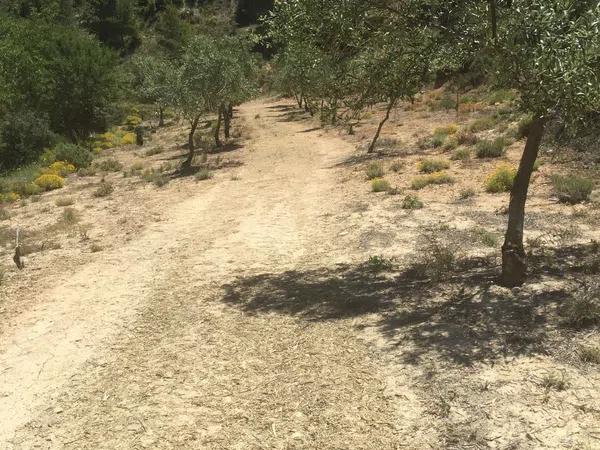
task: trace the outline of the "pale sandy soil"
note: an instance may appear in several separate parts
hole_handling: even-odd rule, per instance
[[[219,155],[223,166],[208,182],[178,177],[162,188],[117,173],[106,176],[116,184],[112,196],[97,200],[91,193],[101,178],[71,178],[66,189],[42,196],[42,201],[12,208],[7,227],[46,231],[62,214],[55,198],[72,196],[81,223],[39,239],[61,245],[32,254],[23,273],[10,266],[10,248],[2,253],[6,268],[0,303],[0,449],[48,448],[341,449],[480,449],[600,449],[600,400],[598,367],[578,361],[577,345],[600,345],[597,330],[571,331],[561,328],[556,310],[577,284],[568,266],[559,275],[536,271],[526,287],[510,291],[494,286],[496,249],[489,249],[468,237],[468,231],[479,226],[500,236],[506,218],[499,211],[508,197],[482,193],[481,184],[494,162],[453,163],[451,172],[461,181],[452,187],[430,187],[420,193],[427,207],[413,212],[399,208],[403,195],[372,194],[364,173],[365,159],[355,146],[374,124],[365,125],[353,137],[317,127],[311,118],[295,113],[289,101],[259,100],[240,107],[242,135],[239,148]],[[460,244],[465,257],[487,255],[490,259],[438,283],[412,279],[403,271],[416,258],[425,229],[438,230],[441,223],[446,234]],[[597,206],[566,207],[551,200],[544,173],[553,167],[544,165],[533,185],[528,231],[534,236],[566,223],[578,226],[569,243],[583,243],[598,238]],[[184,129],[174,126],[158,133],[145,149],[125,148],[113,152],[127,167],[138,161],[157,167],[181,152],[175,144],[185,142]],[[453,119],[445,113],[423,118],[415,111],[399,113],[386,132],[407,141]],[[392,157],[374,156],[386,165],[401,159],[407,169],[387,177],[401,189],[407,189],[421,154],[399,153]],[[375,254],[397,259],[397,265],[375,273],[365,261]],[[546,374],[558,374],[569,382],[566,390],[550,390],[542,386]],[[458,203],[455,195],[464,184],[478,189],[476,198]],[[157,145],[166,152],[146,158],[142,152]],[[518,157],[519,142],[510,149],[508,160]],[[103,250],[91,253],[92,242]]]

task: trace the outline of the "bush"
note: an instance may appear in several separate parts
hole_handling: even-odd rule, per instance
[[[592,347],[582,346],[579,351],[579,355],[580,359],[584,362],[596,364],[600,364],[600,347]]]
[[[137,115],[133,114],[128,116],[127,117],[125,123],[126,127],[130,130],[133,130],[142,123],[142,118]]]
[[[476,144],[479,140],[479,139],[476,134],[472,132],[464,131],[459,131],[455,136],[456,141],[460,145],[471,146]]]
[[[377,162],[372,162],[374,163],[369,164],[366,171],[367,177],[370,180],[377,178],[381,178],[384,174],[384,170],[383,165]]]
[[[473,197],[477,194],[473,188],[465,188],[460,191],[458,196],[459,200],[465,200]]]
[[[517,171],[514,167],[507,165],[502,165],[497,168],[488,178],[485,183],[486,191],[490,193],[494,193],[509,192],[512,188]]]
[[[420,172],[429,174],[442,171],[449,168],[450,166],[449,162],[445,160],[441,159],[424,159],[418,163],[418,168]]]
[[[454,179],[450,176],[443,172],[439,172],[429,175],[419,176],[413,179],[411,183],[411,188],[415,190],[420,190],[430,185],[437,185],[450,184],[454,183]]]
[[[32,182],[20,181],[16,181],[11,184],[11,188],[10,190],[17,193],[23,197],[27,197],[32,195],[36,195],[42,192],[42,189],[36,184]]]
[[[77,171],[77,176],[80,177],[94,176],[96,174],[96,170],[93,168],[82,168]]]
[[[54,156],[54,161],[65,161],[71,163],[77,168],[83,168],[87,167],[91,164],[93,157],[91,153],[85,148],[78,145],[67,143],[60,143],[54,147],[51,151]]]
[[[134,133],[128,133],[124,134],[119,143],[120,146],[131,145],[136,144],[136,134]]]
[[[198,181],[208,180],[208,179],[212,178],[212,174],[208,168],[201,168],[195,175],[195,179]]]
[[[590,326],[595,326],[600,324],[600,289],[596,284],[579,292],[563,304],[561,311],[561,315],[564,319],[566,325],[575,328],[582,328]]]
[[[441,127],[434,129],[434,134],[439,134],[452,135],[456,134],[459,130],[459,128],[457,124],[449,124],[449,125]]]
[[[458,142],[455,136],[449,136],[445,141],[443,145],[443,150],[448,151],[453,150],[459,146]]]
[[[442,147],[446,141],[448,137],[448,135],[443,133],[435,133],[437,134],[433,134],[429,142],[431,146],[431,147],[436,148]]]
[[[49,166],[46,173],[53,173],[58,175],[64,177],[76,171],[75,166],[67,162],[63,161],[56,161]]]
[[[93,195],[100,198],[108,196],[114,192],[114,187],[110,182],[102,181],[96,190]]]
[[[21,199],[21,197],[18,193],[14,192],[10,192],[2,195],[0,195],[0,202],[5,203],[13,203]]]
[[[471,150],[467,148],[459,148],[454,152],[450,158],[451,160],[455,160],[455,161],[459,160],[463,161],[468,160],[471,158]]]
[[[35,179],[34,183],[42,189],[46,191],[62,188],[64,185],[64,178],[56,174],[44,174]]]
[[[395,173],[399,173],[404,167],[404,163],[400,161],[396,161],[390,165],[390,170]]]
[[[152,183],[158,187],[161,187],[167,184],[170,180],[168,176],[162,174],[162,170],[146,169],[142,175],[142,179],[148,182]]]
[[[587,201],[594,188],[594,183],[590,180],[579,176],[573,175],[564,176],[558,175],[553,175],[551,178],[555,194],[558,198],[560,202],[572,204],[576,204],[585,201]]]
[[[422,209],[424,205],[422,201],[417,196],[413,194],[409,194],[403,199],[402,206],[403,209],[412,210],[418,209]]]
[[[434,280],[441,280],[454,270],[457,260],[457,248],[453,245],[443,242],[433,234],[427,236],[422,236],[419,249],[419,254],[415,255],[416,262],[411,270],[417,276]]]
[[[391,188],[391,187],[390,183],[386,180],[382,178],[376,178],[371,181],[371,184],[372,192],[388,192]]]
[[[10,170],[37,160],[42,154],[45,148],[50,147],[56,139],[56,135],[50,131],[50,125],[47,118],[31,111],[9,111],[4,114],[4,118],[0,124],[0,171]]]
[[[471,132],[476,133],[494,128],[497,122],[491,115],[487,117],[483,117],[476,120],[470,124],[469,129]]]
[[[498,137],[492,141],[490,140],[483,140],[479,142],[476,146],[476,154],[478,158],[495,158],[503,156],[505,153],[508,143],[504,137]]]
[[[102,161],[98,162],[95,164],[95,168],[101,171],[106,172],[117,172],[121,170],[123,166],[122,165],[119,161],[113,158],[109,158]]]
[[[61,221],[66,224],[73,224],[77,222],[78,222],[79,218],[77,213],[75,209],[71,208],[65,208],[63,211],[61,218]]]

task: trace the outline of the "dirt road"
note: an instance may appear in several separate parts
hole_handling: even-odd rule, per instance
[[[345,237],[343,222],[335,219],[335,213],[344,200],[334,165],[351,154],[354,147],[338,138],[309,130],[301,123],[286,121],[284,107],[256,101],[241,108],[251,134],[238,175],[212,184],[210,188],[177,204],[165,205],[167,220],[149,225],[143,233],[123,247],[102,253],[95,261],[80,268],[73,276],[51,281],[41,293],[35,307],[16,317],[5,335],[0,336],[0,449],[44,448],[349,448],[395,448],[402,442],[398,436],[398,405],[393,403],[382,369],[365,343],[356,337],[350,320],[332,321],[323,316],[275,306],[269,300],[292,303],[301,292],[287,291],[286,278],[298,272],[327,267],[356,258],[350,239]],[[246,302],[263,275],[282,278],[281,290]]]

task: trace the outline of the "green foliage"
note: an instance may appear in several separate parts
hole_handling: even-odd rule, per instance
[[[106,197],[110,195],[114,192],[114,187],[112,183],[102,180],[97,189],[93,192],[94,197],[103,198],[101,197]]]
[[[91,164],[93,157],[90,151],[79,145],[67,143],[60,143],[53,147],[51,151],[52,158],[56,161],[66,161],[73,164],[77,168],[86,168]]]
[[[508,144],[504,137],[499,137],[493,140],[485,140],[479,141],[476,145],[476,154],[478,158],[496,158],[500,157],[504,155]]]
[[[476,133],[494,128],[497,123],[496,119],[492,116],[488,116],[477,119],[471,123],[469,127],[469,131]]]
[[[418,168],[420,172],[429,174],[442,171],[449,168],[451,166],[447,160],[436,158],[429,158],[423,160],[418,163]]]
[[[423,202],[419,199],[419,197],[413,194],[409,194],[403,199],[402,204],[402,208],[405,209],[409,210],[422,209],[424,206]]]
[[[451,159],[457,161],[465,161],[470,159],[471,157],[471,150],[467,148],[459,148],[454,152],[450,158]]]
[[[34,182],[42,189],[46,191],[62,188],[64,185],[64,178],[58,175],[54,174],[44,174],[36,178]]]
[[[581,346],[579,350],[579,356],[582,361],[588,363],[596,364],[600,365],[600,347],[585,346]]]
[[[551,179],[555,194],[561,202],[572,204],[580,203],[588,200],[591,193],[593,191],[594,185],[593,181],[576,175],[568,175],[564,176],[558,175],[553,175]]]
[[[495,170],[488,178],[485,183],[486,191],[490,193],[510,192],[514,183],[517,171],[514,167],[507,165],[502,165]]]
[[[390,191],[391,187],[390,182],[382,178],[376,178],[371,180],[371,185],[372,191],[376,193],[381,192],[386,192]]]
[[[437,185],[450,184],[454,183],[454,178],[444,172],[439,172],[428,175],[425,175],[416,177],[412,180],[411,184],[411,188],[415,190],[420,190],[430,185]]]
[[[393,260],[386,258],[382,256],[374,255],[375,256],[370,256],[366,263],[368,270],[372,272],[378,273],[391,270],[394,266]]]
[[[367,176],[368,177],[366,178],[370,180],[383,177],[385,172],[382,164],[377,162],[374,162],[368,165],[366,172]]]
[[[94,168],[100,171],[105,172],[116,172],[120,171],[123,167],[122,163],[117,160],[113,158],[110,158],[99,161],[94,164]]]

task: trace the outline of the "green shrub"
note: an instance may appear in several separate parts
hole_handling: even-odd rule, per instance
[[[453,160],[457,161],[459,160],[463,161],[468,160],[471,158],[471,150],[467,148],[458,148],[452,155],[450,159]]]
[[[98,170],[105,172],[117,172],[121,170],[123,166],[119,161],[113,158],[109,158],[95,163],[94,167]]]
[[[58,175],[54,174],[44,174],[35,179],[34,183],[42,189],[46,191],[62,188],[64,185],[64,179]]]
[[[66,161],[72,164],[77,168],[86,168],[92,163],[93,155],[87,149],[78,145],[67,143],[59,143],[51,151],[54,157],[54,161]]]
[[[532,117],[530,116],[526,116],[519,120],[519,121],[517,125],[516,135],[517,139],[522,139],[527,137],[532,123]]]
[[[97,189],[93,192],[94,197],[98,197],[100,198],[108,196],[114,192],[114,187],[111,182],[107,182],[103,180],[99,185]]]
[[[442,147],[446,141],[449,135],[441,133],[437,133],[433,135],[432,136],[429,142],[431,146],[431,147],[436,148]]]
[[[212,174],[208,168],[201,168],[195,175],[195,179],[198,181],[203,181],[212,178]]]
[[[394,265],[394,261],[390,259],[386,258],[382,256],[370,256],[366,263],[368,270],[377,273],[393,269]]]
[[[516,94],[512,90],[506,89],[502,89],[491,92],[487,97],[488,103],[492,105],[499,103],[511,102],[516,99]]]
[[[83,177],[92,176],[96,175],[96,170],[93,168],[82,168],[77,171],[77,176],[79,177]]]
[[[487,247],[491,247],[494,248],[498,246],[498,239],[497,235],[482,228],[476,228],[471,232],[476,241],[482,244]]]
[[[469,126],[469,130],[474,133],[476,133],[494,128],[497,122],[495,118],[491,116],[486,116],[488,117],[484,117],[474,120]]]
[[[402,206],[403,209],[412,210],[418,209],[422,209],[424,206],[423,202],[419,199],[419,197],[413,194],[409,194],[403,199]]]
[[[459,144],[455,136],[449,136],[445,141],[443,145],[443,150],[448,151],[453,150],[457,148]]]
[[[377,193],[378,192],[386,192],[390,191],[391,187],[390,183],[386,180],[382,178],[374,178],[376,179],[372,179],[371,184],[372,191]]]
[[[483,140],[479,142],[476,146],[476,154],[478,158],[495,158],[503,156],[505,153],[508,143],[504,137],[498,137],[492,141],[490,140]]]
[[[455,138],[459,146],[460,145],[471,146],[476,144],[479,140],[479,139],[475,133],[463,130],[458,132],[455,136]]]
[[[370,180],[377,178],[381,178],[384,174],[384,169],[381,163],[376,162],[372,162],[374,163],[369,164],[366,171],[367,177]]]
[[[485,183],[486,191],[490,193],[494,193],[509,192],[512,188],[517,171],[514,167],[507,165],[502,165],[497,168],[488,178]]]
[[[449,95],[444,95],[439,101],[438,105],[439,109],[449,110],[451,109],[455,109],[456,107],[456,100],[453,96]]]
[[[558,198],[560,202],[574,204],[587,201],[594,188],[594,184],[591,180],[575,175],[569,175],[565,176],[557,175],[552,175],[551,180],[555,194]]]
[[[454,179],[446,173],[442,172],[438,172],[433,174],[420,176],[414,178],[411,183],[411,188],[415,190],[419,190],[425,188],[426,186],[433,185],[451,184],[454,183]]]
[[[42,192],[42,188],[36,184],[32,182],[20,181],[16,181],[10,184],[10,191],[18,193],[21,197],[26,197],[39,194]]]
[[[441,159],[436,159],[432,158],[430,159],[425,159],[419,162],[418,167],[420,172],[429,174],[442,171],[449,168],[450,166],[449,162],[445,160]]]

